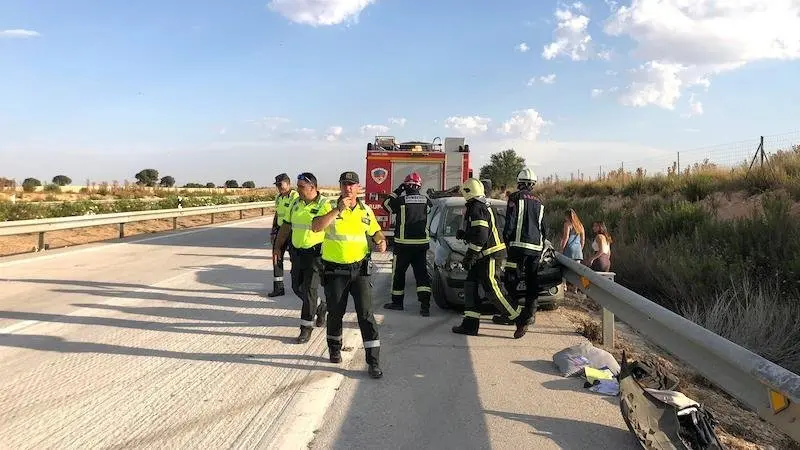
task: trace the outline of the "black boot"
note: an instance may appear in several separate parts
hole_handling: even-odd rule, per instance
[[[503,325],[514,325],[515,321],[511,320],[507,315],[503,314],[495,314],[492,318],[492,322],[496,324]]]
[[[430,316],[430,301],[428,300],[424,300],[421,302],[420,311],[420,315],[426,317]]]
[[[305,343],[309,341],[312,333],[312,327],[301,326],[300,329],[301,330],[299,335],[297,338],[297,343],[302,344],[300,343]]]
[[[384,308],[387,309],[401,311],[405,310],[404,309],[404,307],[402,303],[398,304],[399,303],[392,302],[384,304]]]
[[[342,361],[341,350],[337,348],[330,348],[329,346],[329,358],[330,362],[335,363],[339,363]]]
[[[458,334],[470,335],[475,336],[478,334],[479,326],[479,319],[476,318],[464,317],[461,324],[452,328],[452,332]]]
[[[527,301],[520,314],[515,321],[516,329],[514,335],[514,339],[521,339],[527,332],[529,327],[535,323],[536,301]]]
[[[379,365],[379,361],[380,347],[373,347],[371,348],[366,348],[365,351],[366,362],[368,366],[368,372],[371,377],[377,379],[382,377],[383,373]]]
[[[326,318],[327,310],[325,302],[321,302],[317,308],[316,314],[316,319],[315,323],[316,327],[321,327],[325,326],[326,322]]]
[[[382,378],[383,374],[382,370],[380,368],[378,363],[374,363],[369,365],[368,370],[369,375],[373,378],[377,379]]]
[[[269,293],[268,292],[268,297],[276,297],[285,295],[285,291],[283,282],[281,281],[274,281],[273,284],[273,291]]]

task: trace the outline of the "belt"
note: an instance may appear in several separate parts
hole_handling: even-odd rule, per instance
[[[321,244],[318,244],[308,248],[297,248],[296,246],[295,250],[300,254],[320,254],[321,250]]]
[[[360,270],[362,265],[365,261],[363,259],[354,263],[346,264],[335,263],[327,261],[323,261],[324,272],[333,274],[338,275],[352,275],[354,271]]]

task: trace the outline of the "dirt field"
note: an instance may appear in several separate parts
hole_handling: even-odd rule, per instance
[[[680,379],[680,383],[677,389],[690,398],[704,405],[720,423],[716,430],[724,446],[732,450],[800,450],[800,446],[776,428],[760,419],[756,414],[748,411],[729,395],[714,387],[704,378],[687,366],[658,347],[649,342],[637,332],[623,323],[616,322],[614,357],[621,362],[623,349],[629,360],[633,360],[653,357],[658,364]],[[598,345],[602,341],[601,310],[593,301],[580,295],[568,294],[561,309],[562,313],[575,324],[576,330]]]
[[[113,239],[117,239],[119,235],[119,227],[115,225],[100,226],[49,232],[45,234],[45,242],[46,248],[53,249]],[[37,251],[38,241],[38,234],[24,234],[26,235],[6,236],[0,237],[0,257]],[[126,237],[131,236],[172,230],[173,226],[172,219],[164,219],[135,222],[126,224],[124,228]],[[178,219],[178,230],[211,224],[211,215],[200,215],[181,218]],[[215,214],[214,223],[228,222],[234,220],[239,220],[239,212]],[[243,211],[243,219],[255,218],[261,215],[261,209]],[[265,214],[272,214],[271,210],[267,209]]]

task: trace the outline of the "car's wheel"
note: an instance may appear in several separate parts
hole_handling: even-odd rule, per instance
[[[439,308],[444,309],[451,309],[451,307],[447,301],[445,290],[443,284],[441,275],[439,272],[438,268],[434,268],[433,274],[431,276],[431,280],[432,296],[435,302]]]

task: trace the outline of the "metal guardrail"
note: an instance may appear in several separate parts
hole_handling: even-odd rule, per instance
[[[565,269],[564,274],[566,279],[603,307],[604,346],[612,348],[615,315],[660,346],[690,365],[706,378],[748,406],[762,418],[776,426],[793,439],[800,442],[800,376],[710,331],[618,284],[599,273],[558,253],[557,258]]]
[[[107,225],[119,225],[119,237],[124,238],[124,225],[131,222],[173,218],[173,229],[177,229],[177,219],[183,217],[210,214],[212,223],[214,223],[215,214],[239,211],[242,220],[244,210],[261,209],[261,216],[265,215],[265,209],[275,207],[275,201],[268,201],[195,207],[138,211],[118,213],[100,214],[93,214],[42,219],[35,219],[0,222],[0,236],[4,236],[35,233],[39,233],[39,249],[45,249],[44,234],[53,231]]]

